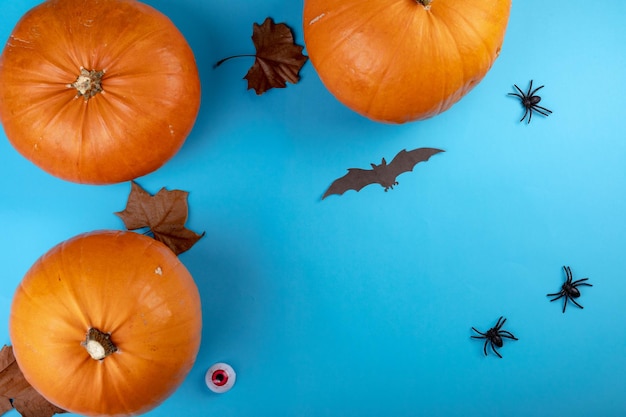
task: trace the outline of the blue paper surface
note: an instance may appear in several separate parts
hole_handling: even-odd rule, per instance
[[[609,0],[602,3],[515,1],[501,55],[483,81],[449,111],[426,121],[391,126],[370,121],[344,107],[324,88],[310,62],[304,65],[299,83],[258,96],[242,80],[254,58],[239,58],[214,69],[213,63],[232,54],[253,53],[252,24],[270,16],[293,27],[297,43],[302,44],[302,1],[272,0],[145,0],[171,18],[190,43],[199,65],[203,91],[199,118],[183,149],[161,169],[136,181],[152,194],[161,188],[189,190],[189,228],[207,235],[180,257],[198,283],[203,303],[204,336],[196,363],[182,387],[148,416],[260,416],[341,417],[396,416],[616,417],[626,415],[626,280],[623,260],[626,247],[626,143],[624,99],[626,95],[626,2]],[[122,221],[112,213],[124,209],[130,183],[102,186],[72,184],[50,176],[20,156],[0,132],[0,220],[2,235],[0,242],[0,344],[10,344],[7,327],[12,293],[31,264],[52,246],[79,233],[100,229],[123,229]],[[433,146],[447,151],[397,178],[400,184],[387,192],[377,185],[320,200],[322,193],[348,169],[391,159],[399,150]],[[471,325],[485,332],[501,315],[507,318],[506,326],[520,341],[505,340],[501,358],[483,355],[482,342],[471,339]],[[554,112],[548,118],[535,114],[530,124],[518,122],[524,111],[517,99],[507,96],[516,84],[525,90],[532,78],[541,89],[542,104]],[[587,277],[594,287],[582,288],[584,310],[550,301],[546,294],[558,291],[565,277],[562,266],[570,265],[575,279]],[[204,373],[215,362],[228,362],[238,374],[232,391],[217,395],[204,386]],[[1,0],[0,42],[4,43],[21,15],[39,2],[32,0]]]

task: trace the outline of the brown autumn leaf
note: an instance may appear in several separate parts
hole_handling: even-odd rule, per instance
[[[285,23],[276,24],[269,16],[261,25],[254,23],[252,39],[256,49],[256,55],[237,55],[222,59],[215,64],[216,68],[230,58],[245,56],[254,56],[256,60],[244,78],[248,81],[248,89],[254,89],[258,96],[272,88],[285,88],[287,81],[295,85],[299,80],[299,71],[308,59],[302,52],[304,46],[296,45],[292,31]]]
[[[66,411],[50,403],[42,396],[27,382],[18,366],[14,356],[12,347],[4,345],[0,352],[0,415],[4,414],[14,408],[24,417],[50,417],[56,414],[65,413]]]
[[[198,234],[184,227],[188,216],[188,206],[187,202],[188,192],[179,190],[170,191],[163,188],[152,196],[135,182],[131,180],[131,190],[126,207],[123,211],[114,213],[122,219],[127,229],[134,230],[148,228],[156,240],[163,242],[177,255],[190,249],[205,233]]]

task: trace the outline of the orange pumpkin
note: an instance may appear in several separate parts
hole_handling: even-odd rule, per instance
[[[448,109],[466,94],[483,78],[498,56],[504,38],[511,6],[510,0],[304,0],[304,37],[308,55],[322,82],[337,99],[353,110],[373,120],[392,123],[400,123],[432,117]]]
[[[200,96],[200,83],[194,56],[184,37],[167,17],[151,7],[134,0],[48,0],[27,12],[15,27],[0,58],[0,119],[9,140],[20,153],[44,170],[60,178],[80,183],[107,184],[125,181],[150,173],[160,167],[178,151],[191,130],[199,110]]]
[[[197,288],[190,274],[170,249],[154,239],[133,232],[99,231],[77,236],[56,246],[38,260],[27,273],[16,291],[10,313],[9,331],[16,360],[27,381],[50,402],[70,412],[91,416],[99,415],[118,416],[135,415],[148,411],[163,401],[180,385],[193,365],[199,348],[201,333],[201,306]]]

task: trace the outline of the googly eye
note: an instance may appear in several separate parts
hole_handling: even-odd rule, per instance
[[[216,363],[209,368],[205,376],[205,383],[210,390],[216,393],[224,393],[231,389],[235,382],[236,378],[236,374],[232,367],[225,363]]]

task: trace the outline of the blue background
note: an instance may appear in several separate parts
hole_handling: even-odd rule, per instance
[[[501,55],[483,81],[449,111],[425,121],[393,126],[372,122],[344,107],[324,88],[310,62],[303,66],[300,83],[258,97],[242,80],[254,58],[239,58],[213,70],[215,61],[232,54],[253,53],[252,24],[270,16],[293,27],[297,43],[302,45],[302,0],[146,0],[172,19],[191,43],[200,69],[203,91],[198,122],[181,151],[161,169],[136,181],[152,194],[163,188],[189,190],[189,229],[207,233],[195,247],[180,256],[196,280],[202,296],[204,328],[197,363],[180,389],[149,416],[432,416],[625,416],[626,412],[626,275],[623,259],[626,242],[625,28],[626,2],[616,0],[552,2],[535,0],[515,1]],[[68,183],[46,174],[16,153],[2,133],[0,144],[1,232],[0,343],[9,344],[7,325],[13,290],[32,263],[52,246],[79,233],[99,229],[124,229],[121,220],[112,213],[124,209],[130,185],[93,186]],[[362,167],[417,147],[437,147],[446,151],[398,178],[400,185],[386,193],[378,185],[319,200],[326,188],[350,167]],[[593,288],[582,288],[583,311],[571,305],[563,315],[560,302],[550,303],[546,293],[559,291],[565,265],[571,266],[575,279],[589,277]],[[502,315],[508,318],[505,328],[520,338],[499,349],[504,358],[483,355],[482,342],[470,339],[472,325],[486,331]],[[531,79],[541,86],[542,105],[555,112],[549,117],[534,116],[530,125],[518,122],[523,112],[518,100],[507,96],[515,82],[524,90]],[[226,394],[213,394],[204,384],[204,371],[219,360],[230,363],[237,372],[237,384]],[[0,38],[4,43],[20,16],[39,1],[1,0]]]

